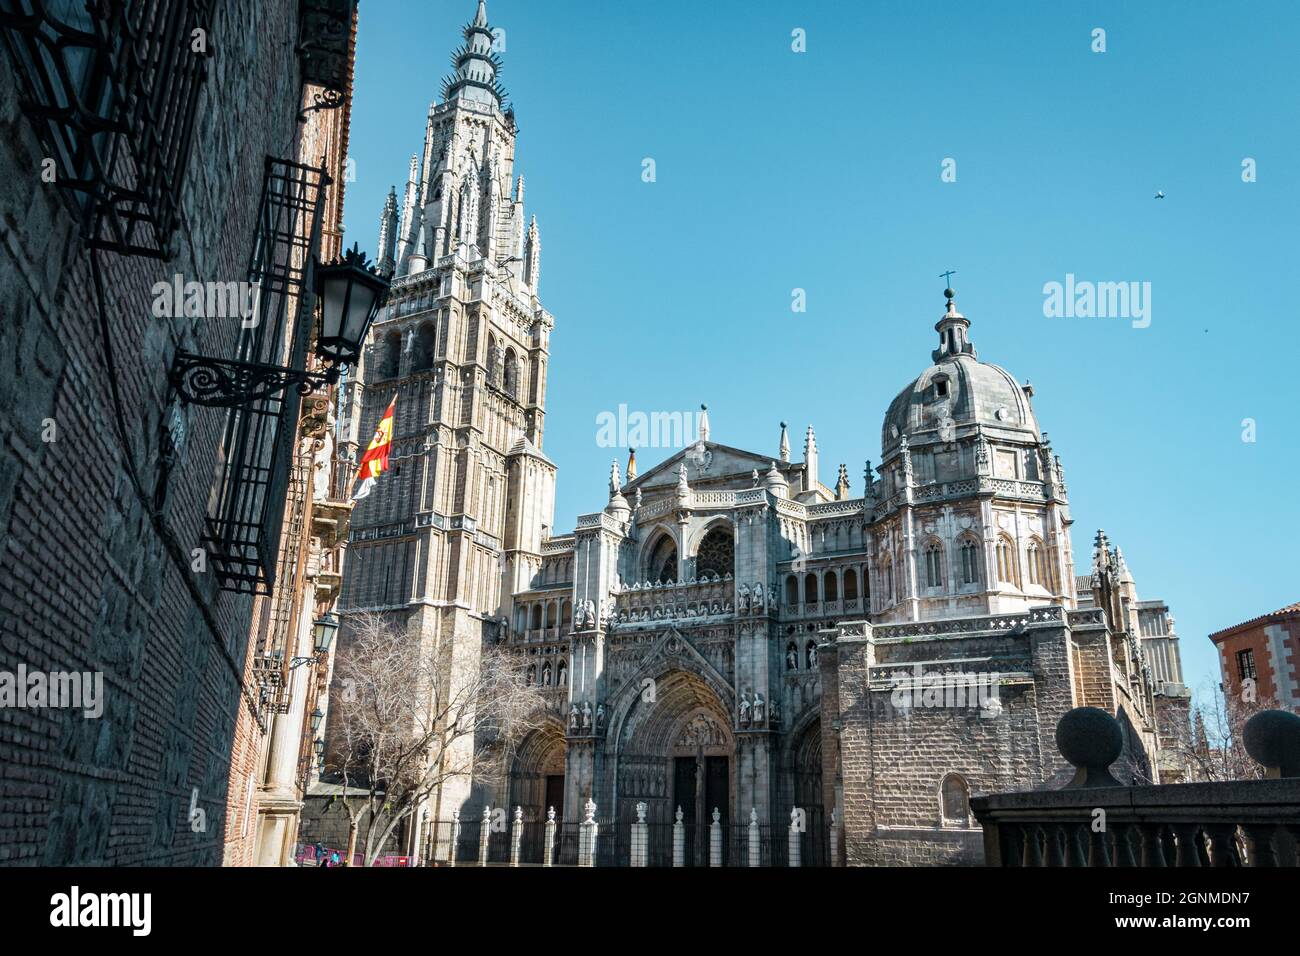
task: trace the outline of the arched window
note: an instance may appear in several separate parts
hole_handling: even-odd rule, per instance
[[[1015,569],[1013,543],[1006,535],[999,535],[996,548],[998,579],[1001,582],[1015,584]]]
[[[838,575],[834,572],[827,572],[823,579],[824,599],[828,602],[839,600]]]
[[[425,322],[420,326],[415,339],[413,362],[412,367],[413,371],[426,371],[432,369],[434,360],[435,344],[435,332],[432,323]]]
[[[886,555],[883,560],[880,570],[881,586],[882,596],[886,605],[894,603],[894,593],[893,564],[891,556]]]
[[[722,577],[734,573],[734,534],[729,525],[712,528],[702,540],[698,550],[696,564],[696,576],[702,580],[706,574]]]
[[[926,545],[924,551],[924,560],[926,580],[926,586],[933,588],[943,586],[943,552],[941,544],[936,540],[931,539]]]
[[[960,546],[962,581],[964,585],[977,584],[980,580],[979,544],[972,538],[968,537],[963,539]]]
[[[394,330],[385,335],[383,357],[381,368],[381,376],[388,378],[395,377],[399,375],[402,344],[402,338],[400,333]]]
[[[816,603],[818,600],[818,584],[816,575],[809,573],[804,577],[804,599],[805,603]]]
[[[513,398],[517,396],[518,382],[518,370],[516,357],[513,349],[507,349],[504,356],[503,379],[503,390]]]
[[[798,604],[798,585],[797,578],[793,576],[788,576],[786,580],[785,596],[786,600],[785,602],[789,607]]]
[[[795,642],[791,641],[787,644],[785,659],[785,670],[797,670],[799,665],[799,655],[798,648]]]
[[[656,543],[652,551],[647,567],[647,574],[648,580],[654,583],[676,583],[678,575],[678,563],[676,546],[670,535],[664,533]]]
[[[487,370],[487,382],[494,387],[499,387],[500,366],[497,342],[494,336],[488,335],[486,364]]]
[[[942,824],[946,827],[970,827],[969,787],[963,777],[956,773],[950,773],[943,778],[940,789],[940,797]]]
[[[561,627],[566,633],[571,629],[572,617],[572,606],[570,601],[564,600],[561,606]]]
[[[845,600],[856,600],[858,597],[858,583],[856,571],[852,568],[845,570],[844,583],[844,596]]]
[[[567,686],[568,673],[567,662],[562,658],[557,665],[557,674],[556,683],[558,687],[563,687]]]
[[[546,627],[549,629],[555,628],[557,621],[557,607],[555,602],[547,602],[546,609]]]
[[[1044,571],[1044,557],[1041,542],[1035,537],[1029,543],[1027,550],[1027,572],[1030,584],[1046,586],[1046,579]]]
[[[542,609],[540,604],[533,604],[531,615],[532,619],[531,628],[534,630],[540,630],[542,627]]]

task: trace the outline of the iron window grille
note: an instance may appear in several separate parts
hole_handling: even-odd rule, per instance
[[[217,359],[179,351],[171,370],[171,382],[182,401],[224,409],[226,417],[215,482],[202,539],[223,590],[269,595],[276,579],[276,564],[302,396],[330,381],[337,371],[311,372],[306,370],[315,298],[311,290],[311,269],[319,250],[324,193],[331,181],[324,169],[268,157],[249,269],[249,281],[254,287],[254,322],[242,328],[235,359]]]
[[[14,65],[22,106],[55,167],[55,175],[89,245],[123,254],[165,259],[180,218],[181,188],[193,141],[196,107],[207,72],[207,42],[195,42],[209,22],[212,0],[0,0],[0,40]]]

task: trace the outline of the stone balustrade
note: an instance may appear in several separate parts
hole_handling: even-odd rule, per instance
[[[986,864],[994,866],[1168,866],[1259,867],[1300,866],[1300,716],[1282,711],[1263,711],[1247,722],[1243,736],[1247,752],[1268,770],[1266,779],[1150,786],[1122,786],[1108,770],[1120,755],[1124,738],[1118,722],[1107,712],[1087,707],[1070,711],[1059,721],[1056,737],[1060,752],[1078,771],[1065,789],[996,794],[972,798],[971,809],[983,828]]]

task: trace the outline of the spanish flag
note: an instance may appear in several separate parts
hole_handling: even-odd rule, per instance
[[[380,419],[373,438],[359,465],[352,497],[353,501],[363,499],[370,494],[376,478],[388,469],[394,419],[396,397],[395,395]]]

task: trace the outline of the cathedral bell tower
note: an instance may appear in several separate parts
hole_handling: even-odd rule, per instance
[[[347,390],[352,460],[393,396],[397,396],[390,468],[369,497],[357,503],[341,605],[344,615],[366,609],[389,613],[429,650],[450,647],[456,662],[475,667],[483,644],[503,637],[513,590],[528,586],[541,567],[541,546],[553,523],[556,466],[542,453],[549,340],[554,321],[539,300],[540,238],[535,219],[525,220],[523,178],[515,178],[516,122],[499,79],[503,66],[482,0],[452,55],[454,71],[443,83],[441,99],[428,110],[421,152],[412,156],[400,206],[394,189],[381,213],[380,258],[394,274],[388,303],[377,318],[356,379]],[[476,800],[467,782],[444,788],[437,811],[442,818]]]

